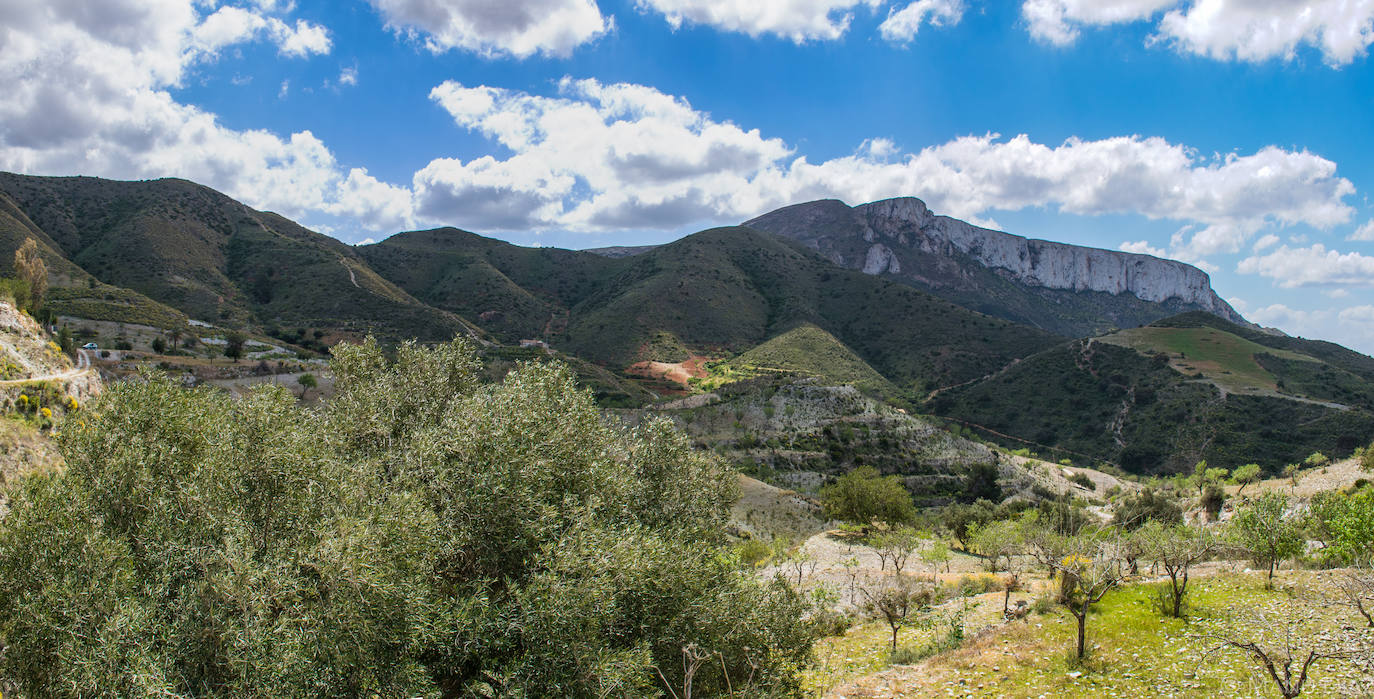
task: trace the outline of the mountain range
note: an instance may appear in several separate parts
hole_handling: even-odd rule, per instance
[[[192,323],[284,338],[320,337],[323,344],[371,335],[387,340],[441,341],[465,333],[491,349],[541,340],[605,384],[640,380],[633,377],[676,371],[700,389],[765,373],[785,372],[853,385],[905,408],[937,413],[993,440],[1145,472],[1183,470],[1198,458],[1257,461],[1274,469],[1313,450],[1348,451],[1374,434],[1374,360],[1335,345],[1286,337],[1251,325],[1213,291],[1206,273],[1186,264],[1147,256],[1025,239],[934,214],[917,198],[894,199],[853,207],[831,199],[787,207],[736,226],[710,229],[665,245],[582,251],[520,247],[453,228],[399,233],[378,243],[353,247],[189,181],[129,182],[0,174],[0,255],[7,261],[25,238],[35,238],[52,276],[48,307],[62,316],[184,329]],[[639,388],[612,391],[624,402],[649,395]]]

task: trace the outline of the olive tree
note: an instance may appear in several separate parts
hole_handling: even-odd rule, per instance
[[[17,277],[27,283],[29,294],[29,303],[32,309],[36,309],[41,306],[49,285],[47,267],[39,253],[36,241],[32,238],[27,238],[16,251],[14,257],[13,265]]]
[[[996,572],[1010,565],[1011,560],[1022,551],[1024,544],[1020,523],[1015,520],[1002,519],[971,527],[969,537],[971,550],[981,556],[991,571]]]
[[[796,695],[813,636],[808,603],[779,581],[767,582],[740,568],[728,547],[724,526],[736,480],[663,421],[628,430],[606,420],[566,366],[523,363],[497,384],[484,384],[473,348],[461,341],[430,348],[401,344],[391,358],[371,341],[335,349],[336,397],[317,408],[303,407],[285,387],[263,386],[240,401],[207,389],[187,390],[156,374],[114,385],[59,438],[66,469],[25,479],[0,525],[0,673],[25,696],[148,695],[261,696],[556,696],[661,695],[691,685],[701,694]],[[681,654],[689,646],[716,658],[686,679]]]
[[[885,568],[887,561],[891,563],[895,574],[900,575],[907,562],[920,546],[922,542],[921,536],[913,527],[901,526],[891,531],[879,533],[871,538],[870,543],[871,547],[875,549],[880,559],[880,566]]]
[[[1250,463],[1236,468],[1231,475],[1231,482],[1238,486],[1237,496],[1241,494],[1247,486],[1256,482],[1261,478],[1262,472],[1261,468],[1258,464]]]
[[[1250,506],[1240,509],[1231,523],[1229,532],[1235,544],[1247,553],[1256,564],[1267,568],[1267,586],[1272,587],[1275,569],[1284,561],[1302,552],[1305,541],[1302,530],[1295,518],[1288,515],[1288,498],[1281,493],[1263,493]]]
[[[827,517],[867,527],[876,522],[895,525],[910,521],[915,513],[911,495],[897,476],[882,477],[874,467],[862,466],[840,477],[820,490],[820,498]]]
[[[900,576],[893,582],[884,584],[875,588],[861,588],[866,601],[865,606],[869,613],[885,622],[889,626],[891,633],[891,650],[895,653],[897,649],[897,637],[900,629],[909,623],[912,614],[926,609],[934,598],[934,591],[930,586],[920,585]]]

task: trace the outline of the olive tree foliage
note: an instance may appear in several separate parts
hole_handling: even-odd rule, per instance
[[[826,517],[867,527],[878,521],[892,526],[908,522],[914,517],[915,511],[910,493],[897,476],[881,476],[877,470],[870,466],[861,466],[841,476],[834,482],[823,487],[819,493]]]
[[[1305,544],[1305,537],[1299,522],[1288,514],[1288,498],[1278,493],[1263,493],[1251,505],[1240,510],[1231,522],[1229,533],[1233,542],[1250,556],[1255,564],[1267,567],[1267,586],[1271,587],[1275,570],[1282,562],[1301,553]]]
[[[1324,491],[1311,498],[1308,509],[1308,533],[1325,544],[1323,551],[1324,557],[1332,563],[1367,565],[1374,563],[1374,487],[1366,486],[1355,492]]]
[[[1262,469],[1258,464],[1250,463],[1236,468],[1231,475],[1231,482],[1238,486],[1237,496],[1241,494],[1247,486],[1260,480],[1262,476]]]
[[[1022,523],[1018,520],[1003,519],[972,526],[969,535],[971,551],[983,557],[986,565],[993,572],[1009,568],[1015,556],[1021,553],[1025,546]]]
[[[629,431],[607,423],[565,366],[523,364],[498,385],[483,384],[472,348],[460,341],[430,349],[402,344],[392,361],[372,341],[335,349],[336,397],[318,409],[300,407],[286,388],[265,386],[239,401],[209,390],[185,390],[156,375],[115,385],[60,437],[66,470],[25,480],[0,527],[0,673],[28,696],[658,696],[690,684],[702,696],[739,690],[753,696],[795,696],[812,637],[805,602],[781,583],[765,583],[738,569],[721,533],[735,481],[662,422]],[[690,646],[715,657],[683,682],[682,652]]]

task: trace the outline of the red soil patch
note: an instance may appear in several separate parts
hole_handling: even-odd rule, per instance
[[[712,359],[693,355],[686,361],[675,363],[645,361],[633,364],[626,369],[626,373],[632,376],[654,379],[664,380],[687,387],[689,378],[703,378],[708,375],[703,365]]]

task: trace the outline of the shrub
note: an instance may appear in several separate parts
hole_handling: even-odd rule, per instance
[[[683,648],[708,649],[714,659],[695,675],[694,688],[701,695],[795,695],[814,634],[810,604],[779,582],[764,582],[737,566],[723,532],[735,480],[662,421],[627,430],[608,424],[569,368],[551,363],[522,365],[497,385],[483,385],[473,350],[461,341],[428,350],[402,344],[392,362],[372,343],[335,348],[336,398],[322,408],[304,408],[282,387],[263,386],[238,400],[208,389],[184,390],[162,376],[112,384],[81,421],[70,421],[59,440],[66,469],[25,479],[0,526],[0,673],[21,695],[386,696],[594,696],[609,686],[636,697],[684,684]]]
[[[831,518],[862,525],[869,525],[876,521],[891,524],[909,522],[915,514],[911,496],[897,476],[882,477],[874,467],[862,466],[838,478],[835,482],[823,487],[819,494],[826,516]]]
[[[1096,490],[1096,484],[1085,474],[1080,472],[1074,474],[1068,478],[1069,481],[1091,491]]]
[[[1000,589],[1000,583],[998,577],[987,573],[980,573],[961,576],[952,584],[961,596],[972,596],[982,594]]]

